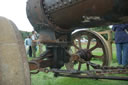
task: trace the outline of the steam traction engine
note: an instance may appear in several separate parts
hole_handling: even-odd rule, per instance
[[[37,32],[40,33],[40,42],[41,42],[45,44],[47,49],[44,53],[40,55],[40,57],[34,60],[29,63],[30,67],[30,70],[33,70],[38,69],[38,71],[46,70],[45,68],[48,67],[55,70],[48,70],[57,73],[54,75],[59,76],[59,75],[63,76],[82,77],[87,77],[94,78],[96,77],[91,74],[91,70],[89,75],[84,76],[80,75],[85,72],[81,70],[81,66],[86,63],[86,70],[90,71],[90,67],[92,67],[95,69],[103,69],[103,68],[111,70],[115,69],[117,68],[111,67],[105,67],[109,65],[110,61],[110,53],[107,46],[106,42],[102,36],[95,32],[94,32],[87,30],[77,30],[76,32],[72,32],[76,29],[85,28],[114,24],[119,23],[126,23],[128,18],[127,16],[128,14],[127,9],[128,1],[124,0],[28,0],[27,5],[27,15],[29,20]],[[99,59],[102,63],[102,65],[97,65],[96,63],[92,63],[93,58]],[[100,55],[95,55],[93,51],[97,49],[98,49],[103,53]],[[66,65],[66,70],[59,70],[62,66]],[[79,63],[78,67],[75,68],[74,65],[75,61]],[[86,43],[83,43],[82,40],[84,38],[87,40]],[[114,77],[116,78],[111,78],[112,79],[122,79],[119,77]],[[91,45],[94,40],[96,42],[93,46]],[[74,73],[75,74],[74,75],[70,75],[70,73]],[[104,77],[102,78],[106,78],[111,79],[109,78],[111,77]],[[74,48],[78,50],[74,51],[73,50]],[[123,80],[128,79],[126,78],[122,78]],[[120,69],[117,69],[116,73]],[[86,71],[85,74],[87,74]],[[75,73],[77,74],[76,76]]]
[[[56,77],[57,76],[65,76],[72,77],[85,78],[106,79],[124,80],[128,80],[128,77],[112,76],[107,76],[104,74],[108,74],[115,73],[113,74],[124,73],[128,74],[128,68],[126,67],[107,67],[110,63],[110,51],[107,49],[110,47],[108,47],[106,42],[102,36],[95,32],[87,30],[79,30],[79,29],[84,28],[88,28],[102,26],[115,24],[126,23],[128,22],[128,1],[126,0],[28,0],[27,5],[27,15],[30,22],[38,33],[40,33],[40,37],[39,38],[40,42],[46,45],[46,51],[41,54],[38,58],[34,59],[31,61],[29,63],[30,70],[37,70],[37,72],[30,72],[33,73],[37,73],[40,71],[49,72],[54,72]],[[18,75],[19,71],[16,71],[18,76],[21,76],[21,83],[25,82],[24,83],[19,85],[28,85],[30,84],[29,75],[29,70],[27,69],[28,65],[27,66],[26,62],[24,57],[21,62],[14,67],[19,69],[20,63],[24,63],[20,69],[20,70],[25,71]],[[18,50],[21,46],[19,42],[18,41],[19,37],[17,37],[18,36],[15,25],[12,22],[2,18],[3,19],[2,23],[3,24],[9,23],[10,27],[7,27],[9,30],[11,26],[14,30],[13,32],[17,34],[14,42],[10,42],[12,43],[16,43],[16,46]],[[19,55],[17,56],[23,56],[23,50],[19,49]],[[101,52],[100,56],[95,54],[95,50],[97,50]],[[2,83],[1,85],[10,85],[5,82],[1,79]],[[3,76],[5,73],[11,76],[14,74],[7,72],[3,72]],[[101,64],[96,63],[98,62],[93,62],[94,59],[98,60]],[[61,70],[61,68],[65,65],[66,69],[65,70]],[[13,75],[12,79],[17,80],[18,78],[14,76]],[[4,79],[9,80],[6,75]],[[84,65],[84,69],[80,68]],[[82,41],[82,39],[85,39],[85,42]],[[73,31],[77,29],[78,29],[77,31],[73,32]],[[75,65],[76,62],[79,65]],[[48,70],[47,67],[51,67]],[[15,62],[18,63],[18,60]],[[5,55],[4,53],[2,56]],[[5,31],[4,28],[3,31]],[[3,43],[2,46],[4,46]],[[7,40],[8,42],[8,37]],[[26,78],[28,79],[23,79]]]

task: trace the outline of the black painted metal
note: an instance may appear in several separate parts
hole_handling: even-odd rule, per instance
[[[64,66],[65,63],[69,62],[70,55],[68,54],[67,49],[67,43],[51,43],[53,44],[49,43],[51,44],[47,44],[47,50],[50,50],[53,55],[53,60],[54,64],[50,67],[53,68],[58,68],[59,69],[63,66]]]

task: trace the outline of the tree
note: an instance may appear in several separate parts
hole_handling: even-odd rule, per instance
[[[20,31],[23,39],[24,39],[28,36],[31,35],[31,32],[21,31]]]
[[[90,30],[91,30],[99,32],[107,30],[110,30],[109,26],[100,26],[102,27],[98,27],[90,28]]]

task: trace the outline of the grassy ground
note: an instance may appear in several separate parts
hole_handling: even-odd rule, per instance
[[[76,78],[62,77],[54,77],[54,74],[52,73],[45,73],[41,72],[35,75],[31,75],[31,81],[32,85],[128,85],[128,81],[124,81],[114,80],[106,80],[102,79],[98,80],[90,79],[82,79]],[[113,43],[113,50],[114,48],[113,55],[113,60],[111,65],[117,66],[118,65],[116,59],[116,55],[115,46]],[[98,63],[100,62],[98,61],[97,61]]]
[[[32,85],[128,85],[128,81],[124,81],[110,80],[104,80],[102,79],[103,80],[99,80],[85,79],[71,78],[65,77],[56,77],[58,78],[53,77],[53,74],[51,73],[47,74],[43,73],[40,73],[36,75],[32,75]]]

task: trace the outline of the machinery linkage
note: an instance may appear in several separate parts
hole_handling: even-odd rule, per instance
[[[48,73],[49,72],[53,72],[55,77],[61,76],[66,77],[81,78],[97,79],[102,79],[117,80],[123,80],[127,81],[128,80],[128,76],[125,75],[124,77],[124,74],[128,74],[128,67],[122,67],[120,66],[116,67],[110,66],[112,67],[106,66],[100,66],[100,65],[89,62],[84,62],[87,64],[88,64],[94,68],[93,70],[80,71],[78,70],[64,70],[56,69],[40,68],[36,71],[38,72],[31,72],[31,74],[36,74],[40,72],[44,72]],[[36,61],[35,64],[37,64],[39,67],[39,65]]]
[[[36,74],[40,72],[44,72],[48,73],[49,72],[53,72],[57,78],[58,75],[59,76],[71,77],[80,78],[85,78],[98,79],[102,79],[121,80],[128,80],[128,76],[127,76],[123,74],[128,74],[128,67],[117,67],[109,66],[110,62],[110,52],[108,48],[108,46],[105,39],[99,34],[97,32],[86,30],[81,30],[72,34],[71,41],[70,43],[66,41],[64,42],[54,42],[46,43],[47,50],[38,57],[35,59],[29,62],[29,66],[31,71],[30,73],[32,74]],[[83,43],[81,40],[83,37],[87,39],[87,41]],[[96,51],[94,52],[100,52],[101,54],[102,55],[98,55],[92,52]],[[64,70],[60,69],[65,65],[66,69]],[[85,68],[83,70],[82,65],[83,65],[87,67]]]

